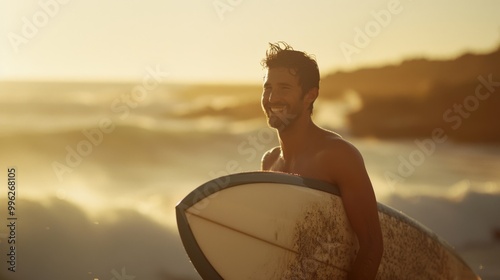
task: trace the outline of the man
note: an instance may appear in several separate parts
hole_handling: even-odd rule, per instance
[[[280,146],[267,151],[262,158],[262,170],[289,173],[320,180],[325,181],[337,186],[340,190],[345,211],[359,242],[359,251],[347,279],[374,279],[376,275],[382,257],[383,245],[375,195],[364,165],[362,157],[357,149],[338,134],[321,128],[314,124],[311,118],[313,106],[319,92],[319,71],[316,61],[303,52],[295,51],[283,41],[275,44],[271,44],[262,63],[266,70],[264,81],[261,105],[267,117],[269,125],[277,130]]]

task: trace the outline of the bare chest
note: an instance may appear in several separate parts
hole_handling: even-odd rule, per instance
[[[318,161],[313,157],[299,158],[295,160],[291,160],[287,161],[280,157],[273,164],[270,169],[271,171],[282,172],[297,175],[304,177],[316,179],[324,181],[331,181],[331,180],[326,167],[324,166]]]

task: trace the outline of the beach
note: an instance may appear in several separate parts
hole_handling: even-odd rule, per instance
[[[176,229],[175,205],[192,190],[207,181],[223,175],[260,169],[260,158],[264,152],[278,144],[275,132],[267,126],[260,105],[260,86],[161,85],[139,96],[133,92],[134,83],[31,83],[3,83],[0,99],[0,150],[1,182],[7,182],[9,168],[15,168],[17,184],[16,201],[15,272],[9,271],[8,256],[3,254],[0,269],[0,279],[76,279],[107,280],[126,275],[141,279],[200,279],[187,257]],[[360,105],[351,99],[332,101],[319,98],[313,117],[323,127],[337,131],[358,148],[363,156],[379,202],[399,210],[422,223],[449,243],[482,279],[498,279],[500,275],[500,241],[497,233],[500,228],[500,145],[493,143],[462,143],[451,140],[435,141],[431,138],[379,139],[372,137],[360,138],[351,136],[344,116]],[[0,219],[7,225],[7,189],[2,185]],[[4,225],[0,247],[2,252],[9,252],[8,233]]]

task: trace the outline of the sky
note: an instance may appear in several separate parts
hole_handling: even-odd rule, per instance
[[[173,82],[238,83],[259,83],[262,78],[261,61],[269,42],[286,41],[296,49],[315,55],[322,75],[340,70],[350,70],[363,67],[397,63],[404,59],[423,57],[437,59],[453,58],[465,52],[485,53],[496,49],[500,43],[500,0],[445,0],[441,1],[381,0],[368,1],[350,0],[274,0],[260,1],[238,0],[191,0],[187,1],[155,0],[142,1],[136,0],[42,0],[34,1],[0,0],[0,80],[48,79],[53,80],[117,80],[140,79],[151,66],[168,74],[168,79]]]

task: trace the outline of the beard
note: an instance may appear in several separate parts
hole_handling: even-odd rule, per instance
[[[290,110],[288,106],[284,106],[282,110],[276,110],[274,111],[269,108],[266,109],[265,112],[267,116],[268,120],[268,125],[271,127],[276,129],[280,131],[284,130],[290,126],[298,116],[299,114],[296,112],[292,112],[292,110]]]

